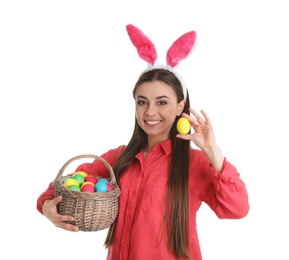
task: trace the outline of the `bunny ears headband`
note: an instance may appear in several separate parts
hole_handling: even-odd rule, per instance
[[[183,89],[184,99],[186,99],[187,95],[187,90],[183,81],[176,71],[175,68],[181,60],[185,59],[191,52],[195,44],[196,40],[196,31],[191,31],[184,34],[175,41],[167,51],[166,60],[166,65],[156,65],[157,55],[156,48],[150,39],[139,29],[131,24],[127,24],[126,29],[131,41],[136,48],[138,53],[139,57],[147,62],[148,66],[148,70],[159,68],[167,69],[168,70],[175,74],[175,76],[180,80]]]

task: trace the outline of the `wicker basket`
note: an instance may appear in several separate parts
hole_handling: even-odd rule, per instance
[[[72,158],[63,165],[53,183],[53,187],[55,191],[55,197],[62,195],[62,201],[58,205],[58,213],[62,215],[70,215],[76,219],[72,222],[67,222],[79,227],[79,231],[96,231],[108,228],[116,219],[118,212],[118,197],[120,194],[120,190],[118,185],[112,168],[106,160],[98,156],[90,154],[84,154]],[[110,173],[111,178],[107,180],[113,185],[114,189],[108,192],[94,192],[92,193],[75,191],[69,189],[62,184],[63,173],[66,168],[71,162],[83,158],[91,158],[99,160],[105,164]]]

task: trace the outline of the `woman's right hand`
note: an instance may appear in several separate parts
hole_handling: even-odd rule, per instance
[[[59,196],[51,200],[47,200],[44,202],[42,212],[43,210],[43,215],[47,217],[55,226],[66,230],[71,231],[77,232],[78,231],[78,227],[74,225],[66,223],[65,221],[74,221],[74,217],[70,216],[67,216],[58,214],[57,208],[57,204],[61,202],[62,198],[63,197]]]

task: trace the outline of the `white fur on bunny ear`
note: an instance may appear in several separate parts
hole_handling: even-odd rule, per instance
[[[167,64],[172,68],[179,64],[179,60],[180,61],[186,58],[191,52],[195,44],[196,40],[196,34],[195,30],[190,32],[186,33],[177,39],[171,46],[168,50],[167,53],[167,58],[166,56]]]
[[[129,35],[130,39],[133,44],[137,49],[138,54],[142,59],[146,61],[152,66],[153,66],[157,58],[157,54],[156,49],[154,45],[150,39],[139,29],[133,25],[129,23],[126,27],[128,35]]]

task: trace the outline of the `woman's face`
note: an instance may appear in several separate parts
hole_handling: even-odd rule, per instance
[[[136,107],[136,118],[139,125],[147,134],[149,139],[152,138],[157,142],[163,141],[169,138],[169,134],[171,127],[174,122],[177,115],[180,115],[184,107],[184,102],[186,101],[177,102],[177,97],[172,87],[161,81],[156,80],[151,82],[146,82],[140,85],[137,89],[135,93]]]

